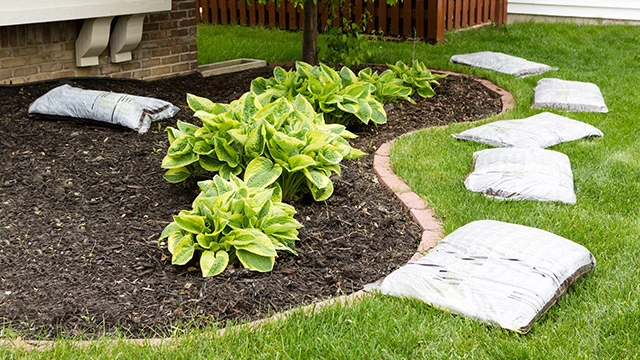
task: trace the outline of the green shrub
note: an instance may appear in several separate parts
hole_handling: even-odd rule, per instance
[[[382,124],[387,121],[383,105],[372,94],[376,89],[371,83],[360,80],[349,68],[345,67],[339,72],[325,65],[314,66],[298,61],[295,70],[286,71],[280,67],[274,68],[274,76],[270,78],[255,78],[251,85],[251,92],[260,97],[275,98],[286,97],[291,99],[298,95],[302,95],[313,105],[315,110],[325,114],[327,122],[348,125],[355,122]]]
[[[248,93],[229,105],[215,104],[209,100],[188,94],[188,103],[202,123],[203,127],[179,122],[177,128],[167,128],[170,145],[162,164],[167,170],[164,178],[171,182],[180,182],[197,172],[218,172],[222,178],[228,179],[245,171],[248,163],[257,158],[265,158],[282,169],[276,183],[280,186],[285,200],[290,201],[309,191],[316,201],[326,200],[333,192],[333,185],[330,176],[334,173],[340,174],[340,162],[344,159],[354,159],[365,154],[351,147],[345,139],[356,137],[339,124],[325,124],[323,115],[315,112],[311,104],[300,94],[292,100],[282,96],[273,101],[272,96],[257,96],[253,93]]]
[[[446,77],[446,74],[434,74],[427,68],[423,62],[414,59],[411,68],[401,61],[399,61],[394,65],[388,65],[389,69],[393,71],[397,78],[402,79],[405,85],[409,86],[421,96],[421,97],[426,98],[434,96],[435,92],[432,87],[432,84],[438,84],[437,80]]]
[[[250,270],[264,272],[272,270],[278,250],[296,253],[293,249],[301,224],[294,219],[295,209],[291,206],[281,202],[281,193],[277,187],[270,187],[277,179],[282,169],[263,157],[259,157],[249,163],[245,172],[244,181],[232,174],[228,181],[217,175],[211,180],[198,182],[201,192],[194,201],[191,210],[184,210],[174,217],[174,221],[165,228],[159,240],[167,239],[166,244],[172,256],[172,263],[176,265],[184,265],[200,252],[200,267],[205,277],[218,275],[225,270],[228,264],[237,258],[244,267]]]

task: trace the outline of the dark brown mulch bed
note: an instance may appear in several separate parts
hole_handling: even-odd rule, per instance
[[[335,181],[335,194],[329,201],[321,203],[306,201],[296,204],[298,220],[303,224],[298,245],[299,256],[281,255],[273,272],[265,274],[250,272],[241,268],[230,268],[218,277],[203,279],[195,265],[177,267],[171,265],[167,250],[158,248],[157,239],[163,228],[179,210],[189,208],[197,190],[194,180],[174,186],[163,180],[160,164],[168,145],[165,134],[155,126],[146,134],[75,123],[31,120],[27,116],[27,108],[32,101],[61,82],[0,88],[0,321],[5,325],[26,333],[27,337],[50,337],[81,334],[88,336],[119,330],[132,337],[164,335],[176,325],[194,322],[199,326],[212,321],[257,319],[274,312],[336,295],[352,293],[403,265],[414,252],[420,239],[420,231],[393,196],[378,181],[372,169],[372,154],[356,161],[344,161],[343,176]],[[361,136],[352,145],[371,154],[383,143],[413,129],[481,118],[501,110],[500,97],[467,77],[450,77],[442,80],[436,96],[413,105],[402,103],[389,106],[389,123],[381,127],[353,129]],[[232,101],[246,91],[252,78],[271,75],[272,67],[208,78],[195,75],[151,82],[92,79],[66,81],[81,87],[157,97],[172,102],[182,109],[175,119],[161,125],[173,125],[177,119],[194,122],[184,99],[187,91],[220,102]]]

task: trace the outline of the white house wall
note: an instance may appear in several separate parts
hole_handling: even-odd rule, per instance
[[[0,0],[0,26],[49,22],[68,20],[108,17],[123,15],[142,14],[160,11],[167,11],[171,9],[171,0],[52,0],[24,0],[18,1]]]
[[[554,17],[563,17],[620,20],[640,21],[640,0],[611,0],[607,1],[597,0],[509,0],[508,5],[508,15],[522,15]]]

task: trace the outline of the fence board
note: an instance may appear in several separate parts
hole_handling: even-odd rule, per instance
[[[384,0],[353,0],[344,4],[345,8],[339,9],[340,15],[330,26],[339,27],[341,14],[347,14],[351,20],[361,24],[362,15],[368,12],[368,21],[366,28],[368,32],[379,31],[386,35],[415,36],[437,41],[444,41],[444,30],[460,29],[492,21],[499,25],[506,23],[506,13],[508,0],[405,0],[389,7]],[[220,24],[260,25],[289,30],[300,30],[303,26],[303,11],[285,0],[278,4],[274,1],[269,1],[266,5],[257,3],[249,4],[244,0],[195,0],[197,21]],[[328,7],[325,1],[319,0],[319,28],[325,31],[328,21]]]
[[[461,26],[462,28],[470,26],[469,25],[469,0],[463,0],[462,7]]]
[[[249,16],[247,10],[247,5],[245,1],[239,1],[238,4],[237,8],[239,24],[242,25],[247,25]]]
[[[425,0],[415,0],[415,14],[414,12],[415,25],[414,29],[416,37],[425,37],[425,29],[427,18],[425,14],[425,10],[427,9],[427,4]]]
[[[277,23],[279,28],[285,30],[286,28],[286,2],[281,0],[277,8]]]
[[[412,0],[404,0],[401,4],[402,11],[401,14],[401,20],[403,25],[402,28],[402,34],[409,36],[412,32],[412,23],[411,19],[412,7]]]
[[[388,30],[388,6],[387,6],[385,1],[383,0],[378,3],[379,4],[377,14],[377,26],[373,25],[375,26],[370,30],[381,31],[384,33],[389,33]]]
[[[399,23],[400,17],[399,6],[394,6],[389,9],[389,11],[391,20],[390,23],[389,33],[394,34],[399,34],[400,32]]]

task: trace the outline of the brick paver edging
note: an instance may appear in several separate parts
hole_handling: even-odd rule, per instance
[[[443,236],[443,229],[441,224],[437,219],[435,215],[428,205],[419,195],[412,191],[410,187],[393,172],[391,164],[390,154],[395,139],[381,145],[374,155],[374,170],[383,184],[392,192],[393,192],[423,231],[421,241],[416,252],[409,261],[415,261],[422,257],[428,250],[432,248],[440,241]],[[513,108],[515,104],[513,96],[505,90],[500,88],[491,82],[485,79],[472,78],[490,90],[501,96],[502,106],[501,114]],[[435,73],[447,74],[451,76],[468,76],[463,74],[450,72],[432,71]]]
[[[414,261],[420,258],[440,241],[443,235],[442,226],[426,202],[417,194],[410,189],[408,185],[393,172],[390,159],[390,152],[395,140],[391,140],[379,147],[374,156],[374,169],[380,180],[388,189],[393,192],[420,227],[423,232],[421,241],[416,252],[409,261]],[[383,280],[381,279],[373,284],[365,285],[365,289],[351,294],[325,300],[319,302],[278,313],[268,318],[257,320],[240,326],[256,327],[264,323],[286,318],[290,314],[294,312],[301,312],[310,314],[337,303],[345,304],[352,303],[371,294],[370,289]],[[0,346],[7,346],[29,350],[45,350],[54,345],[55,341],[32,341],[19,339],[7,340],[0,339]],[[514,107],[515,103],[513,96],[508,92],[498,87],[490,81],[471,77],[490,90],[500,95],[503,106],[500,115]],[[152,338],[150,339],[129,339],[124,341],[137,345],[156,346],[179,343],[180,338]],[[96,341],[78,341],[73,344],[80,347],[90,346]],[[445,73],[451,76],[469,76],[463,74],[448,72],[432,71],[436,73]],[[227,329],[225,328],[218,331],[219,336],[223,335]],[[113,340],[114,344],[123,340]]]

